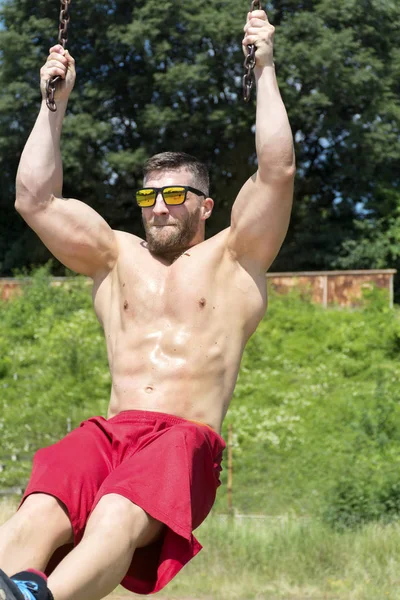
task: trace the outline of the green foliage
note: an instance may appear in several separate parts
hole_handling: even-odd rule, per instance
[[[319,0],[315,2],[273,2],[273,21],[277,28],[276,55],[281,88],[297,143],[296,150],[298,170],[293,218],[289,235],[277,262],[279,269],[292,271],[333,266],[343,242],[351,240],[358,235],[352,220],[360,211],[375,220],[392,214],[399,202],[397,177],[394,156],[399,157],[398,119],[400,115],[397,88],[399,67],[397,39],[400,15],[395,1],[368,0],[364,2],[349,0],[339,3],[332,0]],[[382,30],[388,33],[383,42]]]
[[[400,408],[398,355],[400,327],[398,310],[390,310],[387,295],[376,290],[366,291],[363,308],[357,311],[325,310],[302,299],[295,294],[288,297],[272,297],[267,315],[248,345],[244,356],[234,399],[225,424],[232,423],[234,430],[235,505],[239,511],[251,510],[276,514],[293,511],[298,514],[319,514],[331,522],[363,522],[373,517],[392,518],[398,507],[394,474],[398,468],[397,454],[400,450]],[[218,507],[224,506],[226,498],[220,495]],[[343,516],[344,506],[349,516]]]
[[[400,211],[397,197],[396,208],[394,214],[384,218],[377,219],[370,216],[361,220],[354,220],[355,230],[353,239],[349,239],[343,242],[341,250],[338,256],[332,266],[342,269],[383,269],[388,267],[400,270]],[[399,298],[399,290],[396,284],[395,293],[395,298],[397,302]],[[393,192],[389,195],[393,197],[395,193]]]
[[[78,77],[63,127],[64,195],[82,199],[100,212],[113,227],[142,235],[140,216],[132,201],[133,189],[140,184],[142,162],[152,154],[166,150],[182,150],[196,155],[210,166],[216,205],[208,234],[214,234],[229,223],[230,207],[239,189],[256,168],[253,125],[255,117],[254,105],[244,105],[241,99],[242,58],[241,41],[248,5],[241,0],[215,2],[208,0],[168,1],[161,10],[156,0],[106,0],[101,3],[91,0],[71,6],[69,48],[77,63]],[[339,3],[334,0],[306,2],[275,0],[267,4],[268,16],[276,28],[275,59],[279,82],[296,141],[298,171],[293,218],[289,234],[275,265],[276,270],[331,268],[342,249],[351,248],[353,266],[393,266],[387,249],[379,250],[379,259],[367,251],[370,239],[379,247],[386,229],[383,222],[398,206],[400,144],[399,137],[400,115],[398,85],[400,78],[398,39],[400,16],[395,0],[347,0]],[[0,205],[3,213],[0,229],[0,271],[7,275],[17,266],[47,262],[49,256],[39,240],[27,229],[12,207],[15,176],[21,151],[37,114],[40,99],[38,77],[50,46],[57,40],[58,2],[9,0],[1,5],[0,61]],[[375,231],[362,233],[353,222],[362,209],[374,225]],[[351,242],[361,236],[369,239],[358,259]]]
[[[288,296],[271,295],[269,311],[246,347],[232,404],[223,427],[223,437],[227,437],[227,426],[232,423],[234,438],[234,509],[239,512],[260,512],[272,515],[288,513],[321,517],[338,528],[358,525],[373,519],[397,520],[400,510],[400,487],[397,482],[400,463],[400,370],[398,359],[400,344],[400,315],[398,307],[390,310],[387,295],[377,290],[369,290],[365,296],[363,306],[356,310],[324,309],[293,293]],[[48,266],[37,270],[22,296],[0,305],[0,382],[2,401],[0,409],[1,451],[0,485],[24,485],[29,475],[32,455],[36,449],[56,441],[66,433],[69,424],[74,427],[93,414],[106,414],[110,391],[110,378],[103,334],[93,312],[87,279],[70,277],[63,286],[49,286]],[[216,510],[226,512],[226,486],[222,486],[217,497]],[[227,471],[225,461],[222,479],[226,482]]]
[[[2,405],[0,411],[0,427],[2,434],[0,461],[6,466],[0,477],[1,485],[11,485],[26,481],[31,465],[32,453],[40,447],[53,443],[66,434],[68,428],[76,426],[96,408],[98,412],[105,412],[109,397],[110,379],[106,364],[106,355],[102,332],[91,308],[90,293],[86,280],[72,277],[64,286],[50,286],[49,265],[38,270],[30,282],[24,289],[24,294],[10,302],[1,302],[0,346],[3,359],[0,365],[2,396]],[[11,456],[16,456],[18,460],[12,460]]]
[[[205,548],[169,585],[167,597],[176,599],[192,597],[217,600],[297,600],[301,599],[328,600],[382,600],[386,598],[398,600],[398,574],[400,566],[400,528],[398,523],[387,525],[372,523],[353,531],[339,532],[315,519],[224,519],[211,515],[195,533]]]
[[[358,234],[357,239],[347,241],[343,244],[342,255],[338,257],[336,264],[339,268],[348,269],[356,268],[377,269],[385,268],[387,264],[397,265],[400,255],[400,212],[397,210],[394,216],[376,221],[370,219],[355,221],[356,230]]]
[[[392,456],[382,456],[377,452],[361,460],[358,456],[349,458],[354,458],[354,464],[348,468],[334,485],[326,502],[325,509],[322,513],[324,520],[338,530],[342,531],[347,528],[354,528],[372,521],[390,522],[399,520],[400,512],[400,487],[398,479],[399,460]]]
[[[360,410],[357,420],[352,422],[351,426],[355,435],[353,447],[347,464],[338,480],[334,482],[325,503],[323,517],[336,528],[340,529],[357,526],[373,520],[392,520],[400,517],[400,487],[398,481],[400,458],[398,454],[400,439],[400,395],[389,388],[383,379],[378,379],[373,403],[370,407]]]

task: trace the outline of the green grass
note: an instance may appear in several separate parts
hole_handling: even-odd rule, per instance
[[[370,524],[355,532],[339,533],[317,521],[296,519],[234,522],[226,522],[214,517],[208,519],[198,531],[198,536],[204,547],[200,553],[160,594],[160,598],[208,598],[214,600],[304,600],[309,597],[318,600],[396,600],[400,598],[399,576],[400,570],[400,526],[396,524],[384,525]]]
[[[156,598],[207,598],[211,600],[303,600],[308,598],[322,600],[400,600],[400,525],[396,523],[386,524],[370,523],[354,531],[338,532],[317,520],[293,518],[238,519],[223,518],[213,513],[195,533],[204,548]],[[15,511],[15,502],[3,500],[0,504],[0,524]]]
[[[400,598],[400,526],[396,524],[385,525],[369,524],[357,531],[336,532],[318,521],[303,519],[224,521],[216,517],[210,517],[196,533],[204,547],[202,551],[159,596],[171,598],[192,597],[207,597],[214,600],[262,600],[285,599],[302,600],[308,598],[338,600],[382,600],[386,598],[393,600]]]
[[[246,347],[233,400],[222,433],[226,437],[228,423],[232,423],[234,434],[234,509],[240,513],[287,514],[322,519],[338,529],[380,519],[388,523],[400,514],[400,485],[398,481],[400,466],[400,308],[389,309],[385,296],[373,290],[358,310],[323,309],[294,294],[286,297],[271,295],[268,312]],[[29,476],[32,456],[36,449],[56,441],[66,433],[69,421],[73,427],[94,414],[105,414],[110,392],[110,381],[103,335],[92,308],[90,290],[80,277],[61,287],[50,287],[47,269],[39,269],[21,298],[0,304],[0,384],[3,396],[0,409],[1,461],[0,487],[25,484]],[[227,487],[223,484],[217,495],[216,512],[227,512]],[[226,459],[221,479],[226,483]]]
[[[399,308],[388,309],[386,299],[374,291],[359,310],[322,309],[293,294],[288,297],[271,296],[269,311],[246,348],[235,393],[223,432],[231,422],[234,430],[234,509],[241,513],[263,513],[268,519],[224,520],[219,514],[227,511],[226,484],[220,488],[213,514],[195,533],[205,548],[158,597],[163,598],[206,598],[214,600],[304,600],[308,598],[334,600],[400,600],[400,479],[400,327]],[[0,305],[0,385],[3,391],[0,412],[1,450],[0,487],[25,484],[29,475],[33,450],[53,442],[66,433],[68,418],[73,426],[93,414],[105,414],[111,385],[102,333],[91,308],[90,291],[79,277],[64,288],[49,288],[47,270],[39,270],[23,297]],[[0,505],[0,520],[14,512],[13,502]],[[226,467],[222,475],[226,483]]]

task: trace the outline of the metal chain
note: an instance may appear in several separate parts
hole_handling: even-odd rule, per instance
[[[70,21],[69,10],[69,6],[72,0],[61,0],[61,5],[59,21],[59,28],[58,41],[63,47],[65,49],[68,38],[68,26]],[[56,88],[56,83],[62,78],[59,76],[55,76],[48,80],[46,84],[46,103],[48,108],[53,112],[57,111],[57,107],[54,99]]]
[[[245,70],[245,74],[243,78],[243,96],[245,102],[249,102],[251,95],[251,91],[253,87],[254,81],[254,75],[253,71],[256,63],[255,52],[256,54],[256,46],[253,44],[247,46],[248,54],[245,59],[244,64]],[[260,0],[253,0],[251,6],[251,12],[258,10],[262,10],[262,6]]]

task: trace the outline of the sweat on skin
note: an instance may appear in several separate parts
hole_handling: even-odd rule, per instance
[[[266,311],[267,299],[265,274],[278,252],[286,234],[291,211],[295,168],[292,134],[275,75],[273,59],[274,29],[263,10],[249,13],[244,29],[243,47],[253,44],[257,47],[255,72],[257,87],[256,130],[257,172],[244,184],[233,204],[230,227],[205,241],[205,223],[212,213],[213,199],[189,193],[184,205],[167,206],[159,193],[154,206],[142,210],[147,240],[111,228],[97,212],[80,200],[62,197],[61,129],[68,101],[75,82],[75,60],[59,45],[53,47],[41,72],[42,103],[37,120],[23,151],[17,177],[16,209],[57,259],[72,270],[93,278],[93,307],[104,330],[112,382],[108,418],[89,425],[109,427],[128,416],[141,413],[145,418],[165,416],[180,423],[167,431],[171,434],[183,427],[191,449],[208,434],[218,436],[233,393],[244,347]],[[137,570],[141,555],[156,543],[162,544],[161,554],[149,554],[156,576],[171,559],[167,536],[174,534],[187,543],[182,565],[195,555],[196,541],[190,530],[175,531],[173,508],[164,497],[166,516],[154,516],[149,507],[158,490],[142,487],[140,504],[117,492],[102,496],[89,517],[81,540],[51,573],[47,583],[56,600],[95,600],[107,596],[129,573],[145,578],[145,568]],[[10,575],[30,567],[43,571],[56,548],[73,540],[75,519],[67,492],[61,499],[40,489],[27,497],[20,510],[0,529],[0,568]],[[148,173],[146,186],[185,185],[198,187],[189,165],[182,164]],[[58,74],[63,79],[56,93],[57,113],[50,113],[45,104],[46,80]],[[169,581],[146,581],[156,590]],[[203,477],[215,476],[207,470]],[[188,473],[179,475],[187,482]],[[179,485],[180,495],[186,486]]]

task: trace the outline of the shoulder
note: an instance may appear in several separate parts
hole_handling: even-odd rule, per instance
[[[131,233],[119,230],[113,230],[116,238],[119,244],[123,245],[130,244],[138,244],[143,243],[144,240],[138,236],[135,235]]]
[[[118,272],[120,264],[125,262],[127,257],[136,256],[140,251],[144,242],[141,238],[133,234],[123,231],[113,229],[112,231],[118,247],[118,257],[112,269],[104,270],[98,273],[94,279],[95,289],[97,289],[100,285],[104,286],[107,282],[111,282]]]
[[[187,253],[191,254],[198,261],[203,265],[208,265],[208,268],[226,265],[227,261],[232,263],[230,254],[227,250],[228,246],[229,232],[229,228],[227,228],[197,244],[188,249]]]
[[[210,245],[210,253],[217,258],[217,262],[220,267],[218,279],[224,287],[227,302],[232,301],[239,315],[243,315],[246,325],[246,331],[251,335],[264,315],[267,305],[267,287],[266,270],[261,268],[252,261],[242,260],[231,249],[229,245],[231,226],[205,241]]]
[[[197,246],[201,246],[202,250],[207,250],[219,252],[217,251],[221,250],[223,252],[227,248],[227,244],[229,237],[230,226],[216,234],[211,237],[206,239],[206,240]]]

